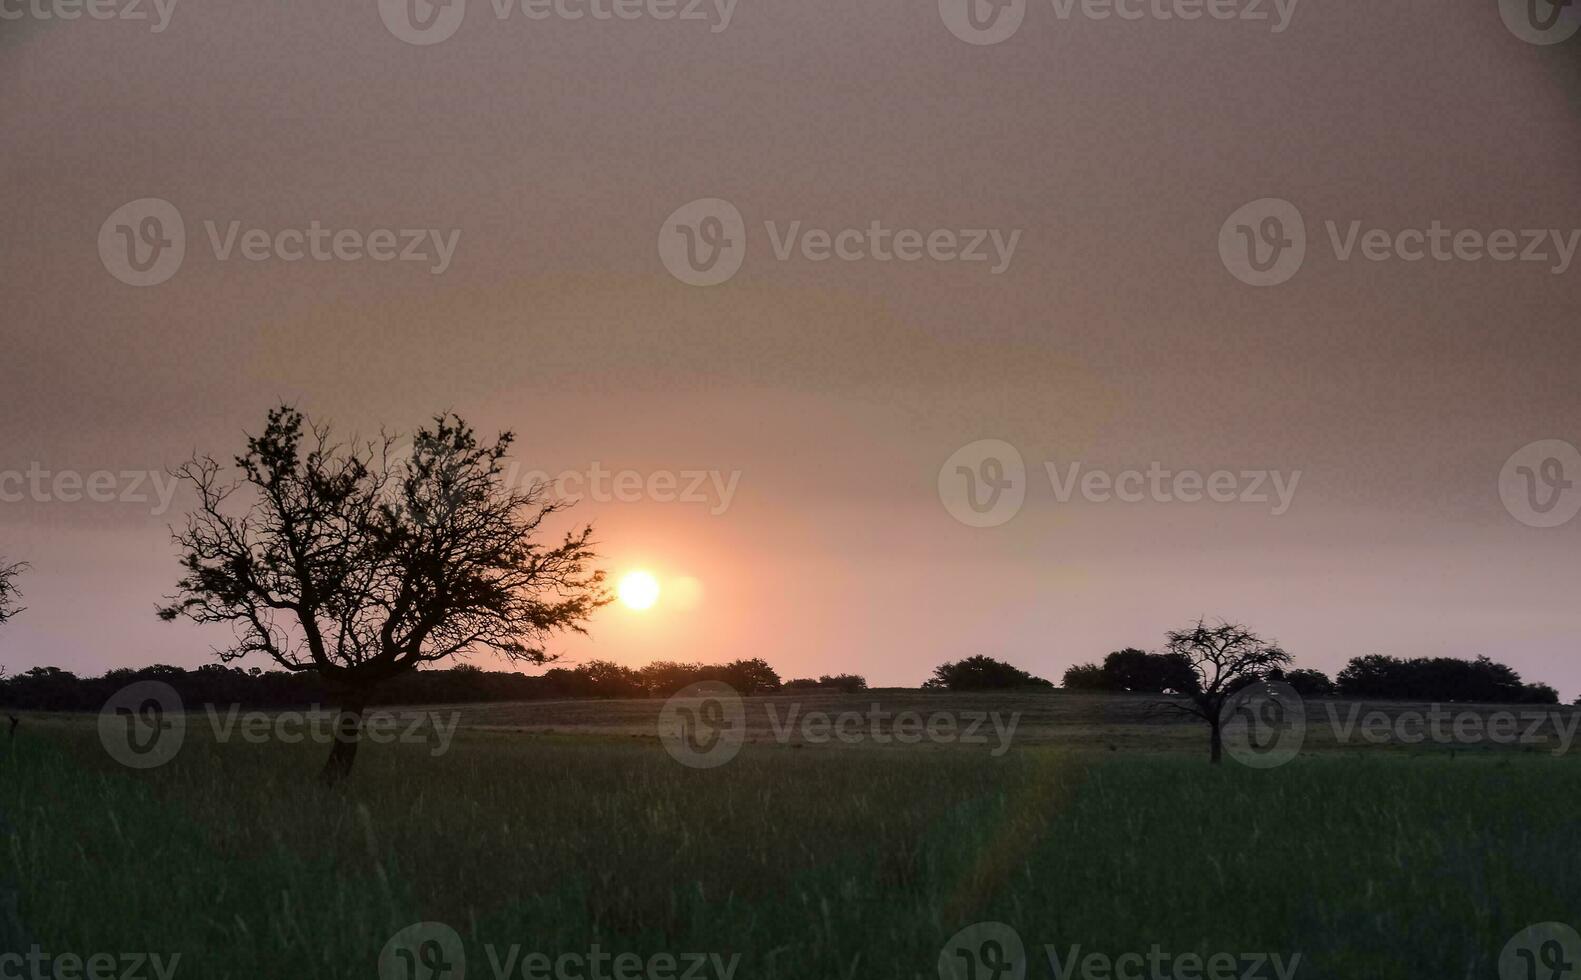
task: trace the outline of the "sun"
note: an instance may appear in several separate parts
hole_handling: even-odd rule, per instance
[[[645,571],[633,571],[624,576],[619,583],[618,592],[620,600],[629,607],[636,610],[646,610],[654,605],[660,595],[660,585],[653,575]]]

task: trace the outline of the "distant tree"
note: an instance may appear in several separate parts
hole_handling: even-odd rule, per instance
[[[857,693],[868,689],[868,682],[864,676],[850,674],[826,675],[816,678],[797,678],[785,682],[783,688],[787,690],[834,690],[844,693]]]
[[[1210,740],[1210,762],[1221,763],[1224,707],[1235,692],[1261,680],[1272,670],[1285,668],[1293,659],[1273,641],[1266,641],[1241,625],[1222,621],[1210,626],[1200,619],[1193,627],[1167,633],[1165,653],[1184,658],[1194,672],[1186,703],[1166,702],[1159,706],[1197,716],[1208,725]]]
[[[681,663],[670,661],[655,661],[642,668],[639,672],[648,696],[668,698],[698,680],[704,669],[702,665]]]
[[[764,694],[779,690],[782,686],[780,677],[767,662],[759,658],[732,661],[725,665],[713,679],[723,680],[741,694],[746,695]]]
[[[820,675],[817,683],[821,687],[834,689],[844,693],[856,693],[868,690],[868,682],[864,676],[852,674],[838,674],[836,675]]]
[[[1406,696],[1405,687],[1407,682],[1405,662],[1400,659],[1380,654],[1372,654],[1352,658],[1336,677],[1337,692],[1347,697],[1380,699]]]
[[[1052,688],[1051,682],[1028,673],[1009,664],[984,655],[975,655],[956,662],[947,662],[937,667],[932,678],[923,684],[923,689],[941,689],[955,691],[990,690],[1024,688]]]
[[[1111,685],[1110,679],[1101,666],[1092,663],[1074,665],[1066,670],[1062,678],[1061,686],[1068,690],[1093,691],[1109,691],[1114,689]]]
[[[1524,685],[1522,703],[1541,704],[1560,704],[1558,692],[1555,688],[1544,683],[1533,683]]]
[[[1281,678],[1302,697],[1332,697],[1335,692],[1335,685],[1325,673],[1316,669],[1302,668],[1289,671]]]
[[[1168,653],[1151,653],[1134,648],[1127,648],[1107,654],[1102,665],[1080,664],[1066,670],[1062,683],[1065,688],[1073,690],[1151,693],[1183,693],[1191,689],[1195,681],[1195,672],[1184,658]]]
[[[328,425],[314,425],[289,405],[269,411],[265,428],[234,461],[240,478],[228,480],[213,457],[197,456],[177,473],[197,491],[198,507],[174,536],[186,574],[159,615],[230,627],[236,642],[217,652],[222,663],[259,652],[291,672],[314,672],[331,685],[340,700],[338,735],[321,776],[334,783],[351,771],[368,697],[383,684],[421,665],[476,650],[489,649],[515,661],[540,664],[550,659],[541,643],[558,631],[584,632],[587,618],[608,600],[591,546],[591,526],[547,546],[537,540],[547,519],[564,508],[541,482],[523,489],[507,485],[502,464],[514,439],[506,432],[488,446],[457,416],[439,416],[415,434],[406,462],[393,460],[394,437],[350,445],[333,442]]]
[[[15,604],[20,595],[14,581],[28,566],[24,563],[7,564],[0,558],[0,624],[3,624],[25,609]]]
[[[1557,703],[1557,692],[1546,684],[1526,684],[1514,669],[1483,656],[1470,660],[1448,657],[1403,659],[1374,654],[1351,659],[1336,678],[1337,692],[1345,697],[1390,700],[1415,700],[1443,702],[1520,703]]]
[[[628,667],[607,660],[591,660],[577,671],[587,679],[587,696],[602,698],[639,698],[648,694],[641,673]]]
[[[1147,693],[1185,693],[1193,688],[1196,676],[1191,663],[1179,653],[1149,653],[1132,647],[1107,654],[1102,669],[1111,690]]]

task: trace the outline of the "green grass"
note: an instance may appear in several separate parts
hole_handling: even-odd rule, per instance
[[[447,755],[433,759],[422,746],[364,746],[350,785],[328,793],[313,783],[322,747],[190,741],[173,763],[142,773],[120,768],[103,753],[90,724],[30,723],[0,759],[0,888],[14,889],[27,939],[52,952],[180,951],[182,978],[375,978],[378,953],[395,931],[421,919],[448,923],[464,937],[470,977],[493,977],[484,944],[530,950],[740,953],[740,979],[933,978],[941,945],[960,928],[983,919],[1013,924],[1032,955],[1027,977],[1053,977],[1043,945],[1091,950],[1302,953],[1302,978],[1495,978],[1498,953],[1511,934],[1537,921],[1581,921],[1577,764],[1537,754],[1447,757],[1391,753],[1306,756],[1273,771],[1208,766],[1197,757],[1021,748],[995,760],[978,751],[857,748],[821,752],[749,745],[729,766],[704,772],[681,767],[652,740],[461,734]]]

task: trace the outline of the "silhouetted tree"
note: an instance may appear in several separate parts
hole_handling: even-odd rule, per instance
[[[1211,763],[1221,763],[1223,715],[1225,704],[1235,692],[1261,680],[1272,670],[1285,668],[1293,659],[1274,642],[1264,640],[1241,625],[1221,621],[1210,627],[1200,619],[1193,627],[1167,633],[1165,654],[1186,658],[1193,672],[1191,688],[1186,691],[1187,703],[1165,702],[1160,707],[1182,711],[1202,719],[1209,726]]]
[[[1175,654],[1146,652],[1132,647],[1107,654],[1102,665],[1083,664],[1067,669],[1063,679],[1063,687],[1074,690],[1151,693],[1183,693],[1189,691],[1195,682],[1195,674],[1189,662]]]
[[[25,609],[15,604],[20,595],[14,580],[29,567],[24,563],[6,564],[0,559],[0,624],[3,624]]]
[[[937,667],[932,677],[921,686],[925,689],[942,689],[954,691],[1026,688],[1052,688],[1052,683],[1009,664],[984,655],[975,655],[956,662],[948,662]]]
[[[764,694],[779,690],[782,686],[779,675],[767,662],[759,658],[731,661],[718,672],[708,679],[722,680],[731,685],[735,690],[744,695]]]
[[[222,662],[261,652],[291,672],[315,672],[331,685],[341,700],[337,736],[322,777],[337,782],[351,769],[370,692],[417,666],[483,648],[528,664],[548,661],[541,642],[557,631],[585,632],[585,620],[609,598],[602,587],[603,573],[592,569],[591,527],[584,527],[550,547],[536,541],[546,519],[565,507],[540,483],[520,489],[506,485],[502,463],[514,439],[509,432],[485,446],[462,419],[440,415],[413,437],[409,460],[393,461],[394,436],[359,445],[333,443],[328,425],[312,425],[293,407],[270,410],[263,433],[248,437],[246,451],[234,460],[241,478],[228,481],[214,458],[197,456],[176,474],[195,488],[199,505],[175,537],[186,573],[160,616],[228,625],[237,639],[218,653]]]
[[[820,675],[817,681],[818,687],[835,689],[843,693],[856,693],[868,690],[869,685],[865,677],[861,675],[849,674],[839,674],[835,675]]]
[[[1100,665],[1092,663],[1073,665],[1064,672],[1061,685],[1064,689],[1087,691],[1108,691],[1113,689],[1110,685],[1110,680]]]
[[[1275,678],[1270,671],[1270,679],[1281,679],[1288,684],[1302,697],[1331,697],[1335,692],[1334,682],[1324,673],[1316,669],[1300,668],[1285,673],[1282,678]]]
[[[1526,684],[1514,669],[1481,655],[1473,660],[1443,657],[1405,660],[1385,655],[1372,654],[1351,659],[1336,678],[1337,692],[1346,697],[1397,700],[1415,700],[1447,702],[1518,703],[1557,703],[1557,691],[1545,684]]]

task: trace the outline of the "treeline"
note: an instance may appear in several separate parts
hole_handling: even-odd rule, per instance
[[[854,693],[868,690],[867,679],[855,673],[783,680],[766,661],[754,658],[713,665],[660,661],[638,669],[598,659],[576,667],[551,669],[539,675],[484,670],[470,665],[414,671],[394,678],[378,690],[370,704],[468,703],[560,699],[663,698],[701,681],[723,681],[745,696],[785,691]],[[314,672],[292,672],[205,665],[194,669],[158,665],[137,669],[118,669],[87,679],[54,667],[38,667],[13,676],[0,676],[0,707],[21,710],[96,711],[118,690],[136,681],[157,680],[172,686],[187,704],[236,704],[251,708],[283,708],[333,704],[338,694]],[[1315,669],[1270,670],[1266,678],[1290,683],[1302,696],[1411,701],[1558,704],[1556,689],[1541,683],[1525,683],[1516,671],[1485,656],[1471,660],[1370,655],[1353,658],[1334,680]],[[1062,687],[1074,691],[1190,694],[1199,682],[1190,661],[1183,656],[1128,648],[1108,654],[1101,664],[1078,664],[1064,672]],[[1054,688],[1052,683],[1002,661],[979,655],[940,665],[921,687],[926,690],[968,691]]]
[[[1288,682],[1302,697],[1341,697],[1357,699],[1457,702],[1558,704],[1558,691],[1544,683],[1524,683],[1518,672],[1483,655],[1471,660],[1444,657],[1404,659],[1376,654],[1352,658],[1333,680],[1317,669],[1270,670],[1266,679]],[[1101,664],[1079,664],[1066,670],[1062,687],[1071,690],[1151,693],[1188,693],[1198,679],[1190,661],[1180,655],[1151,653],[1129,648],[1109,654]]]
[[[394,678],[376,692],[370,704],[462,703],[581,698],[628,698],[667,697],[699,681],[724,681],[743,694],[764,694],[782,690],[857,692],[868,688],[861,675],[842,674],[785,681],[761,658],[716,665],[658,662],[636,669],[606,661],[592,661],[576,667],[551,669],[539,675],[484,670],[470,665],[414,671]],[[314,672],[267,671],[209,664],[194,669],[160,665],[137,669],[115,669],[99,677],[83,678],[55,667],[40,667],[0,679],[0,707],[25,710],[97,711],[117,690],[137,681],[154,680],[169,684],[187,704],[236,704],[251,708],[284,708],[336,703],[337,693]]]

